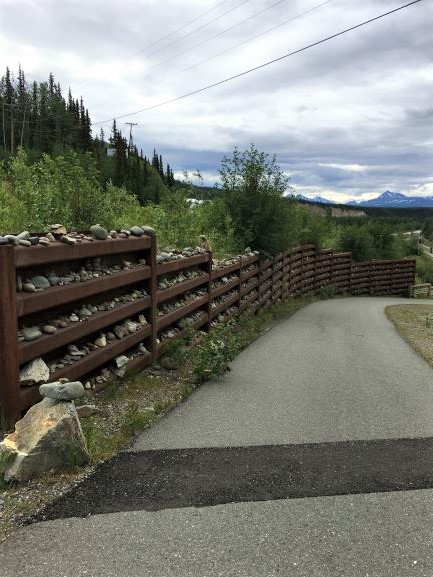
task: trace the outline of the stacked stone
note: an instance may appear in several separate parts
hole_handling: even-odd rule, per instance
[[[230,283],[239,277],[234,273],[232,274],[226,275],[218,278],[213,281],[212,286],[214,289],[219,287]]]
[[[202,288],[194,291],[190,291],[180,296],[180,298],[174,302],[162,304],[158,309],[157,316],[162,316],[168,313],[178,309],[195,300],[197,300],[206,295],[207,293],[206,289]]]
[[[190,258],[193,256],[207,253],[206,249],[199,247],[187,247],[182,250],[174,249],[169,249],[162,251],[158,252],[156,259],[156,264],[161,264],[165,262],[168,262]]]
[[[231,298],[236,295],[238,295],[238,291],[235,289],[232,290],[228,292],[223,294],[214,300],[212,301],[211,306],[212,310],[218,306]]]
[[[242,269],[243,274],[246,274],[253,271],[253,270],[257,269],[257,264],[253,263]]]
[[[232,306],[220,313],[216,318],[211,321],[211,326],[212,328],[216,327],[220,323],[224,322],[225,321],[230,317],[237,313],[239,310],[237,306]]]
[[[256,282],[257,278],[258,277],[252,276],[254,277],[251,277],[241,284],[241,289],[245,289],[247,288],[255,282]]]
[[[65,355],[59,360],[50,364],[49,367],[50,373],[54,373],[58,370],[62,369],[66,366],[71,365],[80,360],[94,351],[107,346],[110,342],[118,339],[120,340],[133,333],[139,330],[143,327],[148,324],[146,317],[141,313],[136,320],[128,319],[121,323],[116,325],[109,331],[100,333],[96,339],[78,347],[74,344],[69,344]]]
[[[194,311],[191,315],[185,317],[178,322],[178,326],[180,329],[184,329],[192,325],[196,322],[204,317],[205,317],[206,313],[203,311]]]
[[[241,305],[245,304],[246,303],[254,301],[258,299],[258,291],[255,289],[254,289],[242,297],[240,303],[241,301]]]
[[[150,235],[155,234],[155,230],[147,226],[134,226],[129,229],[123,229],[119,232],[113,230],[109,231],[98,224],[94,225],[90,228],[90,234],[80,233],[76,229],[72,229],[68,232],[64,225],[59,223],[51,225],[45,235],[33,235],[28,231],[24,231],[16,235],[9,234],[0,237],[0,245],[6,245],[30,247],[39,245],[42,246],[48,246],[53,243],[60,242],[70,245],[76,245],[85,242],[92,242],[95,240],[103,240],[119,238],[124,239],[130,236],[140,237],[145,234]]]
[[[253,251],[248,247],[244,250],[244,254],[240,254],[236,256],[219,259],[214,258],[212,262],[212,266],[214,270],[218,270],[223,269],[237,262],[247,260],[256,256],[259,256],[259,251]]]
[[[39,275],[23,280],[20,275],[17,275],[17,292],[22,291],[32,293],[41,292],[53,286],[65,286],[74,283],[84,282],[99,278],[99,277],[112,275],[121,271],[130,269],[146,265],[146,259],[138,259],[137,262],[124,261],[120,264],[110,265],[110,266],[103,263],[101,258],[97,257],[86,261],[82,267],[77,271],[70,271],[67,273],[56,273],[53,269],[47,276]]]
[[[16,423],[15,431],[6,437],[0,445],[0,453],[5,455],[10,463],[5,472],[5,481],[18,481],[22,482],[48,471],[65,469],[75,466],[83,465],[89,462],[89,455],[85,439],[73,400],[84,397],[85,391],[81,382],[68,382],[64,379],[60,381],[41,385],[39,391],[44,400],[29,409],[24,418]]]
[[[85,304],[72,311],[71,315],[65,315],[57,317],[42,324],[37,326],[22,326],[18,333],[18,338],[19,342],[27,341],[28,342],[36,340],[45,335],[53,335],[59,330],[67,327],[73,324],[85,321],[97,313],[111,310],[128,303],[147,296],[147,292],[143,289],[136,289],[129,293],[97,305]]]
[[[161,290],[167,289],[180,283],[197,278],[202,277],[206,275],[206,273],[200,269],[194,270],[184,271],[180,273],[173,275],[167,275],[160,278],[158,284],[158,289]]]

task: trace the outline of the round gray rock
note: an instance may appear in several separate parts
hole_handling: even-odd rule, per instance
[[[19,240],[17,236],[13,235],[5,235],[5,237],[8,241],[9,244],[14,245],[18,245]]]
[[[37,339],[42,336],[42,333],[38,327],[24,327],[21,332],[26,342],[27,341],[32,341]]]
[[[94,237],[98,240],[106,240],[108,237],[108,231],[99,225],[94,225],[90,227],[90,231]]]
[[[39,392],[41,396],[57,400],[62,400],[67,401],[77,399],[83,397],[85,393],[82,383],[77,381],[78,382],[72,382],[62,383],[58,382],[42,384],[39,388]]]
[[[36,289],[45,289],[50,288],[51,285],[49,280],[44,276],[40,275],[37,275],[31,279],[31,284],[33,284],[34,285]]]
[[[130,231],[132,235],[140,237],[141,236],[145,233],[144,232],[139,226],[134,226],[132,227],[131,227]]]

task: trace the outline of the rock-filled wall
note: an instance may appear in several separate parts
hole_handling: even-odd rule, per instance
[[[168,342],[190,327],[206,331],[248,308],[257,312],[280,300],[323,291],[326,286],[331,293],[408,295],[410,285],[414,283],[415,263],[413,259],[354,263],[350,253],[319,252],[311,245],[294,248],[266,260],[247,248],[244,254],[221,260],[213,258],[205,239],[200,238],[200,246],[176,250],[157,251],[154,231],[148,227],[134,227],[120,231],[107,231],[97,224],[87,233],[68,231],[61,225],[54,225],[44,235],[32,235],[28,232],[0,237],[0,365],[2,377],[0,384],[0,402],[2,413],[14,419],[40,399],[39,384],[61,379],[82,380],[87,391],[97,391],[109,380],[133,371],[138,371],[157,360]]]

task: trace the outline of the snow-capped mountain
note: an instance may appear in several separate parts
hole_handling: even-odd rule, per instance
[[[433,196],[423,197],[412,197],[396,192],[386,191],[376,198],[366,201],[348,201],[345,205],[364,207],[376,207],[399,208],[433,208]]]
[[[332,202],[325,198],[324,197],[316,196],[314,198],[310,198],[305,196],[301,194],[296,194],[298,195],[294,195],[294,199],[302,201],[312,203],[329,204],[333,204]]]
[[[316,196],[309,201],[322,204],[333,204],[331,201],[323,197],[319,196]]]

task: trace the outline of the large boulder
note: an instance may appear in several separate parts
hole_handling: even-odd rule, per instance
[[[25,481],[42,473],[52,470],[62,470],[77,466],[83,465],[89,462],[89,456],[85,440],[75,407],[74,402],[60,402],[46,397],[39,403],[30,408],[22,420],[16,422],[15,431],[6,437],[0,446],[0,450],[6,453],[15,452],[15,457],[5,470],[5,481]]]

